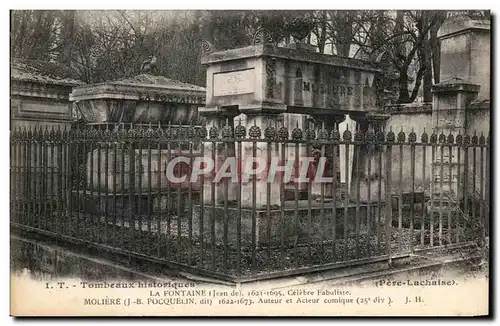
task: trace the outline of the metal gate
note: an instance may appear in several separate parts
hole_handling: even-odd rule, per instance
[[[80,243],[103,250],[130,255],[191,272],[231,281],[241,282],[386,260],[407,255],[423,249],[459,246],[487,237],[489,225],[490,140],[483,136],[426,134],[362,131],[308,130],[251,126],[248,131],[242,126],[206,129],[202,127],[118,126],[114,130],[92,128],[69,130],[50,129],[14,130],[11,134],[11,208],[10,221],[13,228],[73,243]],[[224,177],[214,182],[215,170],[229,156],[237,162],[237,176],[241,176],[243,157],[261,157],[269,165],[274,157],[284,164],[290,156],[296,160],[301,156],[311,157],[312,166],[318,168],[318,158],[326,156],[326,174],[332,176],[331,182],[315,183],[308,169],[309,179],[303,182],[262,182],[262,175],[253,174],[246,180]],[[215,165],[213,171],[192,181],[193,165],[200,158],[212,159]],[[165,180],[168,166],[177,156],[179,163],[171,171],[176,178],[184,177],[189,182]],[[296,161],[290,165],[296,177],[300,174],[300,165]]]

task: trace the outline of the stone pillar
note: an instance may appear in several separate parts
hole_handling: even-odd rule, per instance
[[[437,35],[440,42],[440,83],[433,86],[433,105],[432,120],[434,132],[438,135],[444,134],[446,138],[451,133],[455,139],[458,133],[471,135],[478,129],[489,128],[489,107],[491,78],[490,49],[491,37],[489,20],[473,18],[465,16],[457,16],[445,21],[441,26]],[[471,170],[472,161],[468,162],[469,166],[464,166],[462,154],[460,163],[454,149],[450,158],[448,146],[444,146],[442,156],[440,146],[437,146],[433,166],[434,173],[432,177],[433,186],[432,191],[436,193],[444,193],[453,198],[463,193],[463,189],[459,189],[463,182],[458,183],[458,166],[462,174],[467,169]],[[481,113],[474,109],[486,103],[486,107]],[[487,122],[479,125],[477,120]],[[443,174],[441,179],[441,167],[443,167]],[[485,133],[489,130],[477,130]],[[476,165],[476,169],[481,167]]]
[[[340,198],[341,189],[342,191],[340,176],[341,165],[340,158],[340,151],[337,147],[336,157],[333,157],[333,146],[325,146],[324,151],[324,155],[327,159],[323,176],[326,177],[332,177],[336,178],[337,185],[336,190],[336,194],[332,193],[333,188],[331,183],[324,184],[323,190],[325,198]],[[338,130],[339,124],[345,120],[346,116],[343,114],[337,114],[333,115],[320,115],[314,116],[316,133],[318,136],[322,128],[328,132],[328,138],[330,140],[333,130]],[[321,196],[322,185],[314,182],[312,185],[312,196]],[[336,172],[333,174],[333,167],[332,163],[336,159]],[[315,146],[317,151],[321,154],[321,146]]]
[[[269,145],[267,142],[258,142],[254,143],[247,141],[242,143],[242,162],[243,172],[241,178],[245,179],[245,174],[249,172],[244,170],[249,167],[248,161],[254,158],[262,163],[259,164],[266,164],[262,171],[254,175],[250,175],[247,181],[242,179],[241,200],[242,207],[252,208],[253,204],[253,178],[255,178],[255,207],[262,208],[269,206],[281,206],[281,181],[276,177],[274,182],[268,183],[268,166],[273,159],[277,159],[282,165],[280,147],[273,138]],[[279,128],[276,128],[278,114],[257,114],[247,113],[247,138],[265,138],[266,128],[271,127],[277,132]],[[254,164],[255,170],[259,168]],[[269,189],[269,201],[268,200],[268,191]]]
[[[308,127],[310,116],[305,114],[283,113],[279,116],[280,121],[278,129],[283,126],[287,128],[290,136],[293,140],[292,134],[293,130],[297,128],[301,129],[304,133]],[[303,182],[299,182],[296,184],[293,180],[290,182],[286,182],[284,186],[285,190],[285,196],[286,200],[294,200],[295,196],[295,186],[297,186],[298,194],[298,199],[305,199],[308,195],[308,183]],[[300,144],[297,153],[296,152],[295,144],[291,143],[285,146],[285,156],[287,160],[296,161],[296,154],[298,154],[297,160],[308,155],[306,144]]]
[[[467,133],[467,116],[466,114],[467,108],[472,101],[476,100],[479,92],[480,86],[466,82],[459,78],[456,78],[434,85],[432,89],[433,93],[433,100],[432,123],[434,132],[438,135],[443,134],[447,137],[450,133],[455,136]],[[442,192],[453,196],[456,195],[457,183],[458,180],[457,175],[458,169],[457,162],[458,157],[454,154],[450,158],[448,149],[445,145],[443,149],[443,162],[441,162],[441,147],[436,145],[435,161],[432,162],[434,174],[432,180],[434,185],[433,192]],[[442,163],[443,165],[443,187],[441,190],[441,179],[440,168]],[[458,162],[461,166],[461,171],[464,171],[463,154],[461,160],[462,162]],[[449,174],[449,164],[452,164],[452,172],[451,177]],[[452,186],[449,190],[449,178],[452,177]]]
[[[349,197],[354,201],[358,199],[362,202],[373,202],[378,201],[379,196],[384,201],[385,191],[385,182],[384,169],[380,167],[381,162],[379,161],[381,151],[383,151],[383,147],[378,145],[374,142],[367,144],[366,138],[370,139],[374,139],[377,132],[382,131],[384,123],[390,116],[374,113],[368,113],[364,115],[350,115],[356,122],[356,131],[352,140],[357,141],[357,133],[362,137],[358,139],[364,143],[361,145],[355,145],[353,157],[353,164],[350,191]],[[384,154],[381,159],[384,159]]]
[[[455,78],[436,84],[432,87],[433,97],[433,103],[432,120],[433,128],[439,135],[442,131],[445,135],[451,133],[465,132],[466,124],[466,108],[473,100],[477,99],[480,86],[475,84],[469,83],[459,78]]]
[[[217,172],[220,170],[227,158],[235,157],[235,150],[234,143],[214,142],[207,141],[203,142],[204,150],[204,157],[211,160],[215,157],[214,168],[211,174],[205,174],[203,188],[203,199],[206,204],[210,204],[212,200],[212,184]],[[230,110],[218,108],[212,108],[209,110],[206,108],[199,108],[201,115],[205,118],[206,126],[209,138],[215,138],[220,139],[224,138],[224,128],[229,125],[234,134],[234,118],[237,114],[236,110]],[[215,183],[214,191],[214,196],[216,204],[224,204],[225,181],[221,179],[221,182]],[[237,200],[236,193],[237,183],[233,183],[230,179],[227,183],[228,187],[228,202]],[[215,156],[214,154],[214,143],[215,145]],[[217,134],[212,135],[215,131]]]

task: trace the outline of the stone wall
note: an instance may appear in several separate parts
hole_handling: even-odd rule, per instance
[[[49,99],[37,99],[19,96],[11,96],[10,103],[11,128],[24,128],[28,129],[51,127],[64,129],[65,127],[69,128],[72,120],[71,109],[69,102],[65,100]]]
[[[474,135],[475,132],[478,137],[482,136],[487,137],[491,129],[490,121],[491,103],[488,101],[483,101],[481,102],[473,102],[467,107],[466,114],[467,123],[466,126],[466,132],[470,135]],[[476,173],[476,184],[475,186],[478,194],[481,193],[483,197],[487,195],[486,185],[491,177],[487,176],[489,172],[486,165],[487,157],[486,149],[483,149],[483,155],[481,159],[481,152],[478,148],[476,152],[477,157],[475,169]],[[485,179],[483,183],[481,181],[481,168]],[[472,178],[470,181],[470,186],[473,187]],[[482,166],[480,165],[482,160]]]
[[[434,127],[432,119],[432,103],[412,103],[386,106],[384,111],[392,116],[387,121],[384,128],[387,133],[391,128],[396,135],[403,129],[407,140],[409,133],[413,130],[417,136],[417,142],[420,142],[420,138],[424,130],[430,137]],[[465,133],[473,136],[475,131],[479,137],[482,133],[486,138],[490,130],[490,101],[484,101],[480,102],[476,101],[467,106],[464,114],[465,118]],[[410,146],[403,146],[403,152],[401,156],[400,148],[396,144],[392,151],[392,190],[393,194],[398,192],[400,187],[400,176],[401,157],[403,158],[402,166],[403,172],[402,191],[407,192],[411,191],[411,166],[409,159],[411,156],[411,151]],[[416,191],[429,190],[432,173],[432,148],[428,145],[426,151],[425,178],[423,178],[423,150],[421,146],[416,146],[415,151],[415,187]],[[440,154],[437,146],[434,168],[434,174],[439,173],[437,167]],[[444,160],[448,160],[448,149],[446,146],[443,153]],[[480,171],[479,153],[478,155],[476,171]],[[456,160],[456,149],[453,149],[453,159]],[[459,130],[455,129],[452,133],[456,136]],[[447,176],[447,168],[445,168],[444,175]],[[479,181],[477,181],[477,188],[479,188]],[[485,162],[482,167],[485,169]],[[460,130],[463,135],[464,130]],[[463,162],[463,153],[461,159]]]
[[[389,132],[391,128],[396,135],[403,129],[407,139],[412,130],[417,134],[417,142],[420,142],[420,137],[425,132],[430,135],[432,132],[432,103],[412,103],[410,104],[402,104],[386,106],[384,111],[392,116],[387,121],[385,127],[385,132]],[[403,172],[402,191],[407,192],[411,191],[411,165],[409,160],[411,156],[411,150],[410,146],[403,146],[403,153],[401,155],[399,146],[394,146],[392,152],[392,192],[397,193],[400,187],[399,174],[400,176],[401,157]],[[415,151],[415,187],[416,191],[423,191],[424,188],[428,188],[431,180],[431,156],[432,150],[430,146],[426,147],[426,151],[425,178],[423,178],[423,153],[422,146],[416,146]]]
[[[466,114],[466,122],[467,120],[466,129],[467,133],[472,135],[475,131],[479,136],[482,131],[486,138],[490,130],[490,111],[491,103],[488,101],[484,101],[482,102],[473,102],[467,107]]]

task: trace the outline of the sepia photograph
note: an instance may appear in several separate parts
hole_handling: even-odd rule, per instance
[[[491,183],[491,10],[132,10],[15,10],[10,10],[10,90],[9,191],[10,315],[14,317],[60,316],[490,316],[490,222],[492,218]]]

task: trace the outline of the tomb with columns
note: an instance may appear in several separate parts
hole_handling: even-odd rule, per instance
[[[267,161],[273,157],[279,160],[283,154],[287,159],[297,162],[300,157],[312,155],[314,150],[321,151],[321,146],[314,148],[301,143],[297,151],[294,144],[279,146],[275,143],[281,133],[287,133],[289,139],[330,136],[347,115],[356,121],[356,129],[362,131],[379,130],[387,116],[380,114],[378,80],[381,70],[373,64],[359,60],[317,53],[312,49],[291,44],[286,47],[279,47],[269,43],[259,42],[251,46],[219,52],[207,52],[202,57],[202,64],[207,67],[206,104],[198,110],[206,120],[208,129],[222,130],[226,124],[233,128],[240,125],[245,126],[249,137],[266,138],[266,131],[274,141],[243,142],[241,161],[253,157],[263,158]],[[305,196],[299,197],[300,215],[308,214],[308,207],[315,219],[319,219],[320,205],[316,200],[310,205],[300,205],[303,200],[321,196],[331,204],[339,199],[338,190],[342,187],[338,181],[336,194],[332,193],[331,184],[325,185],[313,184],[309,190],[309,183],[299,184],[290,183],[283,185],[278,181],[268,183],[264,172],[252,179],[242,181],[241,190],[242,223],[250,223],[253,209],[257,210],[258,222],[270,213],[274,222],[278,223],[281,206],[289,218],[293,217],[294,197],[293,190],[297,187]],[[375,161],[377,150],[368,151],[362,148],[354,152],[352,162],[357,162],[352,177],[347,178],[349,182],[360,184],[359,193],[351,191],[345,195],[357,199],[361,202],[376,201],[379,195],[384,199],[383,174],[376,174]],[[237,199],[238,184],[228,184],[229,192],[224,184],[217,184],[213,194],[211,182],[207,182],[203,190],[205,205],[210,205],[212,200],[220,207]],[[325,149],[321,154],[327,157],[328,167],[335,160],[337,169],[336,178],[344,164],[340,162],[338,150],[334,158],[330,150]],[[216,155],[221,162],[227,157],[236,155],[234,149],[217,151]],[[302,129],[302,137],[297,136],[297,129]],[[211,153],[212,146],[207,146],[206,153]],[[373,169],[367,169],[368,161],[373,165]],[[321,223],[313,223],[317,229]],[[366,171],[371,171],[372,175],[368,176]],[[368,195],[368,182],[371,186]],[[250,224],[246,230],[250,232]],[[351,130],[352,136],[356,130]]]

